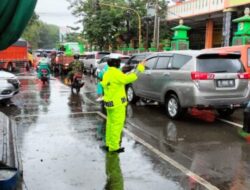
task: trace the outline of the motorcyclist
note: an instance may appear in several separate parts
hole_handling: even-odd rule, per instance
[[[125,74],[119,69],[121,60],[120,60],[119,56],[114,55],[109,57],[108,62],[108,69],[105,73],[102,80],[101,84],[104,90],[104,105],[107,111],[106,132],[106,147],[103,147],[110,152],[123,152],[125,149],[120,147],[122,128],[123,130],[126,115],[127,95],[126,97],[125,86],[126,85],[133,82],[137,79],[137,72],[143,72],[145,68],[143,64],[138,64],[138,65],[134,72],[128,73],[130,74]]]
[[[67,69],[69,69],[68,76],[69,81],[70,79],[71,84],[73,83],[74,75],[77,73],[81,73],[82,75],[83,68],[82,64],[79,60],[80,56],[77,54],[75,55],[74,56],[74,61],[69,64],[69,68]]]
[[[49,61],[47,57],[47,53],[46,55],[45,53],[39,62],[37,68],[37,74],[39,79],[41,79],[42,73],[42,69],[46,69],[47,71],[47,77],[49,78],[51,72],[50,69]]]
[[[47,62],[40,62],[39,67],[37,71],[37,75],[38,79],[41,79],[43,83],[44,85],[46,81],[48,83],[49,83],[50,77],[50,72],[51,74],[49,66]]]

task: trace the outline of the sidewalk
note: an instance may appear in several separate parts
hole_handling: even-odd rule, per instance
[[[22,118],[16,118],[21,149],[24,169],[24,180],[28,189],[45,190],[47,189],[74,190],[80,189],[93,190],[107,189],[120,190],[124,189],[133,190],[143,189],[148,190],[155,189],[160,190],[167,189],[176,190],[183,189],[189,184],[186,176],[172,166],[161,161],[157,156],[125,134],[123,138],[122,144],[125,148],[125,152],[120,154],[114,153],[113,154],[107,153],[99,148],[102,144],[102,131],[105,121],[100,115],[93,113],[86,114],[56,115]]]

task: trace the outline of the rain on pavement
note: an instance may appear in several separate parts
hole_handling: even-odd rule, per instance
[[[85,84],[79,95],[72,94],[70,88],[63,83],[63,79],[56,77],[51,78],[49,85],[44,86],[36,78],[35,72],[30,73],[18,74],[22,85],[21,91],[9,104],[0,106],[0,110],[16,121],[18,128],[18,136],[23,164],[23,189],[41,190],[50,189],[71,190],[76,189],[112,189],[116,190],[125,189],[129,190],[148,189],[190,190],[195,189],[239,189],[244,190],[250,189],[250,147],[237,133],[238,129],[217,120],[209,122],[187,115],[180,121],[172,121],[167,118],[163,108],[155,104],[151,105],[143,103],[135,105],[128,105],[126,128],[124,134],[122,144],[125,148],[125,152],[120,154],[113,154],[107,153],[100,148],[103,143],[105,120],[99,112],[103,109],[96,101],[95,88],[96,83],[95,78],[85,75]],[[232,121],[241,121],[242,110],[232,116]]]

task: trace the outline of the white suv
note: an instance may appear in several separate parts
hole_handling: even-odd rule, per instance
[[[97,68],[97,65],[100,60],[101,59],[105,56],[110,54],[110,52],[88,52],[87,54],[86,52],[86,56],[84,60],[83,58],[84,70],[84,71],[88,71],[92,74],[94,74]]]
[[[19,80],[17,78],[14,74],[8,72],[2,71],[0,71],[0,100],[6,99],[10,99],[11,98],[16,94],[19,92],[20,84]]]

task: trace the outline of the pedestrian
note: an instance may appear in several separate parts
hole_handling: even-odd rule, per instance
[[[98,99],[97,97],[96,101],[99,102],[103,101],[103,88],[101,84],[101,82],[103,78],[104,73],[108,70],[108,65],[106,64],[103,69],[99,72],[97,78],[98,78],[97,89],[97,93]]]
[[[106,144],[105,149],[111,152],[123,152],[124,148],[120,147],[121,138],[122,130],[123,129],[126,116],[126,111],[127,99],[125,89],[125,85],[132,83],[137,80],[137,72],[144,72],[144,65],[139,63],[134,72],[128,73],[130,74],[125,74],[119,69],[121,61],[118,55],[112,55],[108,60],[108,69],[104,75],[101,84],[104,90],[104,105],[106,109],[107,113],[106,128]]]

